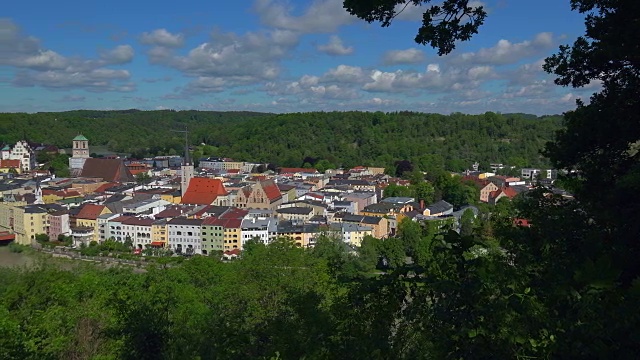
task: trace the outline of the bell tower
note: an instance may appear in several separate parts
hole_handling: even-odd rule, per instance
[[[73,141],[72,157],[83,158],[89,158],[89,152],[88,139],[82,135],[80,134],[74,138]]]
[[[84,135],[78,134],[72,141],[72,156],[69,160],[69,167],[72,173],[78,175],[81,171],[87,158],[91,157],[90,156],[88,140]]]

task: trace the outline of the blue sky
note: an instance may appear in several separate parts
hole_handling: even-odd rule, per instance
[[[42,1],[13,1],[4,3],[0,23],[0,112],[62,111],[76,109],[164,109],[241,110],[283,112],[347,110],[388,111],[407,110],[444,113],[518,112],[552,114],[572,109],[576,98],[587,98],[598,84],[582,89],[561,88],[553,84],[553,77],[543,72],[541,66],[543,59],[584,32],[583,16],[570,11],[568,0],[489,0],[481,2],[490,13],[479,34],[442,58],[433,49],[413,43],[423,9],[409,6],[388,29],[350,17],[342,8],[342,0],[302,1],[298,0],[200,1],[139,0],[99,2],[62,0],[58,2]]]

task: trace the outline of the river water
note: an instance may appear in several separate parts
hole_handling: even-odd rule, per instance
[[[27,266],[32,265],[34,261],[33,257],[25,253],[17,253],[11,252],[7,246],[0,246],[0,267],[16,267]]]

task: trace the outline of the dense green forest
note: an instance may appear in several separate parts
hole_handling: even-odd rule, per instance
[[[29,269],[0,269],[0,353],[3,359],[421,359],[633,358],[636,353],[638,284],[624,294],[612,286],[617,275],[604,260],[584,265],[579,257],[564,256],[576,243],[560,228],[569,227],[587,239],[600,231],[577,211],[574,202],[534,192],[513,202],[504,199],[489,212],[484,209],[477,218],[465,212],[460,235],[438,227],[437,223],[419,224],[406,219],[400,223],[398,236],[383,240],[367,237],[356,254],[329,233],[321,236],[313,249],[303,249],[282,238],[266,246],[249,242],[241,259],[225,263],[213,257],[197,256],[179,263],[160,259],[143,273],[88,264],[62,268],[51,262]],[[512,227],[512,216],[527,216],[537,227]],[[575,211],[563,213],[565,206]]]
[[[90,139],[90,145],[106,145],[109,150],[120,153],[131,153],[137,156],[180,154],[184,146],[184,134],[174,131],[189,128],[191,144],[209,144],[207,154],[198,151],[197,155],[223,156],[245,161],[267,162],[283,166],[302,166],[305,158],[324,159],[333,164],[348,167],[358,165],[392,167],[397,160],[409,160],[421,170],[426,170],[428,163],[435,161],[442,167],[456,171],[466,170],[475,160],[485,165],[495,161],[520,167],[548,165],[547,160],[540,155],[540,151],[562,125],[561,116],[539,117],[522,114],[496,114],[468,115],[457,113],[446,115],[405,112],[394,113],[342,112],[327,112],[276,114],[237,112],[168,111],[94,111],[84,110],[58,113],[20,113],[0,114],[0,141],[11,142],[27,137],[31,141],[51,143],[60,147],[70,147],[72,138],[80,132]]]

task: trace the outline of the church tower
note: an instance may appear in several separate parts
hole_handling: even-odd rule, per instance
[[[185,150],[184,159],[181,168],[181,195],[184,196],[188,188],[190,181],[194,175],[194,166],[190,158],[189,153],[188,136],[188,132],[185,128]]]
[[[89,152],[88,139],[82,135],[80,134],[73,139],[73,144],[72,155],[73,157],[84,158],[89,158]]]
[[[73,174],[74,170],[78,173],[83,167],[86,159],[90,157],[88,140],[84,135],[78,134],[72,141],[73,145],[72,150],[72,156],[69,160],[69,167]]]

